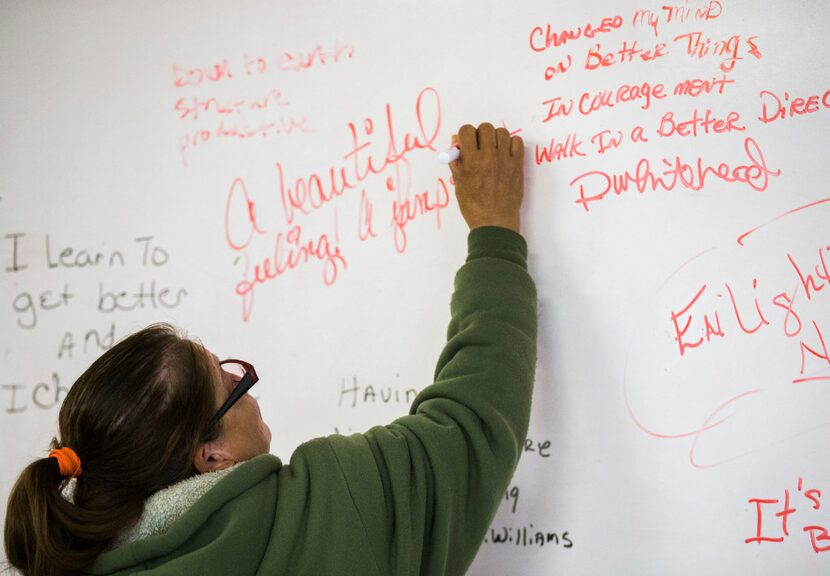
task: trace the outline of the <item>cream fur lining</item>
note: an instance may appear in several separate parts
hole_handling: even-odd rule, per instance
[[[120,534],[112,546],[116,548],[148,537],[165,533],[185,512],[231,471],[235,466],[223,470],[197,475],[170,486],[154,494],[145,501],[144,508],[141,518],[132,526]]]

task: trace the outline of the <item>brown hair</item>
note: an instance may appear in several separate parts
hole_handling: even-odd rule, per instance
[[[220,429],[206,430],[216,406],[214,367],[204,347],[184,337],[169,325],[158,323],[125,338],[94,362],[74,383],[61,408],[59,418],[60,441],[53,439],[52,447],[70,446],[80,457],[84,472],[76,479],[73,494],[66,495],[67,479],[60,476],[57,459],[46,457],[31,463],[20,475],[8,499],[4,543],[8,561],[25,574],[71,574],[88,566],[111,545],[117,535],[140,518],[145,499],[156,491],[195,474],[192,462],[200,443],[217,437]]]

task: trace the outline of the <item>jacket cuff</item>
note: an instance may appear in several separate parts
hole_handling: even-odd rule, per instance
[[[509,260],[527,270],[527,260],[528,250],[526,240],[518,233],[506,228],[491,226],[482,226],[470,231],[468,237],[468,251],[467,262],[480,258],[494,257]]]

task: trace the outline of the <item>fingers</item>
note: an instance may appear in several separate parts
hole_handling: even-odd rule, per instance
[[[523,157],[524,150],[524,146],[522,138],[518,136],[512,136],[510,143],[510,155],[514,157],[521,158]]]
[[[497,148],[496,137],[496,132],[494,126],[489,123],[481,123],[478,128],[478,141],[480,150],[491,150]]]
[[[510,156],[523,157],[524,147],[522,138],[518,136],[511,136],[506,128],[495,128],[491,123],[483,123],[476,128],[468,124],[461,127],[457,133],[452,136],[451,145],[456,146],[468,153],[475,150],[497,149],[508,152]]]
[[[464,125],[459,130],[458,136],[461,150],[467,152],[479,149],[478,148],[478,141],[476,129],[471,125]]]
[[[500,152],[506,154],[510,155],[511,142],[511,138],[509,132],[506,128],[499,128],[495,130],[496,138],[496,146]]]

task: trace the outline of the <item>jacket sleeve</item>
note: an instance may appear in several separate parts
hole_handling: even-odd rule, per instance
[[[434,383],[419,394],[408,415],[387,426],[373,428],[365,434],[327,438],[381,574],[463,574],[479,548],[517,464],[527,431],[536,359],[536,290],[527,270],[527,245],[521,236],[504,228],[486,227],[472,230],[468,238],[468,258],[456,276],[447,341],[437,364]]]

